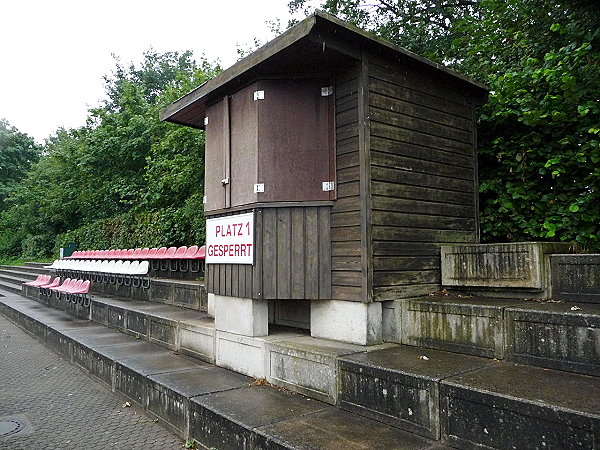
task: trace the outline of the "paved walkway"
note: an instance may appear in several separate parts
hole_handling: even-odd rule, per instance
[[[124,401],[115,396],[107,389],[45,347],[28,334],[0,315],[0,449],[128,449],[182,449],[182,440],[162,427],[134,406],[126,407]],[[23,431],[5,437],[1,437],[21,426]]]

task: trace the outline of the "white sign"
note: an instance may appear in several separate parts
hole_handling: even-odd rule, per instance
[[[233,264],[253,264],[254,260],[254,212],[250,213],[217,218],[211,219],[207,219],[206,228],[206,256],[205,263],[210,264],[226,263]]]

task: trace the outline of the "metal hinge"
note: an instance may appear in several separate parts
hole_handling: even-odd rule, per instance
[[[325,191],[333,191],[335,188],[335,182],[333,181],[325,181],[327,182],[322,182],[322,190]]]
[[[264,184],[262,183],[258,183],[260,184],[254,184],[254,193],[263,193],[264,191]]]
[[[321,90],[321,96],[329,96],[333,94],[333,86],[329,86],[327,87],[322,87]]]
[[[228,185],[230,181],[229,177],[222,179],[221,182],[223,186]]]
[[[264,90],[254,91],[254,101],[261,100],[265,99],[264,98]]]

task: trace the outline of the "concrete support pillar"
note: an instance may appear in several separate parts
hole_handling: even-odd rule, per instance
[[[312,300],[311,305],[311,336],[362,345],[374,345],[382,342],[382,307],[381,302],[367,303],[333,300]]]
[[[207,293],[207,313],[209,317],[215,317],[215,294],[211,293]]]
[[[214,306],[215,328],[218,331],[222,331],[250,337],[264,336],[268,335],[268,302],[264,300],[255,300],[255,299],[214,295]]]

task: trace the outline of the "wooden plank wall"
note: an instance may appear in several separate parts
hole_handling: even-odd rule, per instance
[[[373,300],[387,300],[423,294],[437,290],[440,284],[439,246],[443,243],[478,242],[478,234],[474,107],[469,103],[469,96],[441,80],[405,67],[395,67],[380,61],[371,61],[369,65],[369,100],[371,167],[373,272]]]
[[[360,65],[336,76],[335,86],[336,158],[337,198],[331,212],[332,266],[332,299],[363,301],[363,273],[361,267],[361,231],[360,174],[358,116],[358,94]]]
[[[331,299],[331,285],[330,206],[313,207],[291,207],[261,208],[256,210],[255,221],[255,265],[227,264],[207,264],[207,292],[219,295],[263,299]]]

